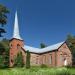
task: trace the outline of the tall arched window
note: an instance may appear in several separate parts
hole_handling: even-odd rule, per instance
[[[10,44],[10,48],[12,48],[12,44]]]
[[[46,62],[46,55],[43,55],[43,64],[47,63]]]
[[[12,58],[11,61],[12,65],[14,62]]]
[[[63,57],[61,53],[60,55],[60,61],[62,64],[63,61]]]
[[[49,63],[52,64],[52,55],[50,55],[49,59]]]
[[[20,47],[19,43],[18,45],[17,43],[17,49],[21,48]]]

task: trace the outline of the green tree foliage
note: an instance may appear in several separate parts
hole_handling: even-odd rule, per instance
[[[9,48],[6,48],[5,51],[4,56],[3,54],[4,58],[4,64],[5,66],[3,67],[7,67],[5,68],[9,67]]]
[[[9,46],[9,40],[5,38],[3,38],[0,42],[1,44],[2,42],[3,46],[8,48]]]
[[[9,63],[9,45],[8,47],[9,42],[6,38],[4,41],[4,38],[1,42],[0,40],[0,67],[8,67]],[[6,33],[5,29],[2,27],[7,24],[7,13],[9,13],[9,11],[7,7],[1,4],[0,5],[0,26],[1,24],[0,29],[0,37],[2,37],[2,33]]]
[[[43,43],[41,43],[40,46],[40,48],[45,48],[47,46]]]
[[[2,28],[0,28],[0,33],[0,37],[4,37],[1,35],[1,33],[6,33],[6,31]]]
[[[5,53],[5,48],[3,44],[0,42],[0,54],[1,56],[4,51]]]
[[[24,66],[23,59],[22,52],[19,52],[17,55],[17,57],[15,57],[15,65],[13,66],[19,67],[23,67]]]
[[[0,26],[1,24],[2,28],[0,28],[0,37],[2,37],[1,33],[2,35],[2,33],[6,33],[5,29],[2,27],[7,24],[7,13],[9,13],[9,11],[7,7],[1,4],[0,5]]]
[[[7,51],[8,54],[9,49],[8,51],[9,45],[9,40],[4,38],[4,39],[0,41],[0,54],[3,54],[1,53]]]
[[[75,64],[75,37],[72,35],[68,35],[67,38],[66,42],[72,53],[72,59],[73,57],[72,61],[73,59],[73,64]]]
[[[30,67],[30,54],[29,50],[27,50],[26,55],[26,68],[29,69]]]
[[[4,68],[9,66],[9,46],[7,45],[9,42],[10,41],[6,39],[4,42],[4,40],[0,41],[0,68]]]

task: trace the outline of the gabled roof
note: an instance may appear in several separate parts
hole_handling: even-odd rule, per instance
[[[42,53],[50,51],[56,50],[65,42],[62,42],[55,44],[41,49],[40,48],[36,48],[25,45],[23,48],[25,51],[29,50],[29,52],[36,53]]]

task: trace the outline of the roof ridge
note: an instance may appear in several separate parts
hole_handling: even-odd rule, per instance
[[[64,42],[65,41],[58,43],[44,48],[37,48],[25,45],[23,48],[27,51],[28,50],[31,52],[37,53],[41,53],[51,51],[58,49]]]

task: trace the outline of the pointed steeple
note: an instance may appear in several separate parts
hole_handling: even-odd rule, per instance
[[[17,12],[16,10],[15,17],[14,27],[13,38],[15,38],[21,40],[22,40],[20,36],[19,30],[18,19]]]

